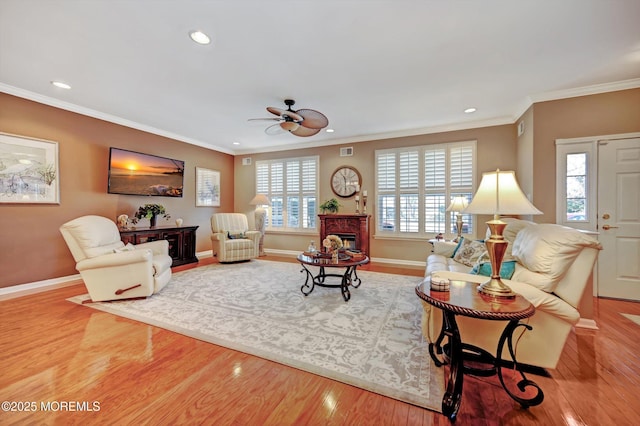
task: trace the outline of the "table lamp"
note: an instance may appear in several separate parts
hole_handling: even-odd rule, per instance
[[[527,198],[518,185],[514,171],[498,171],[484,173],[479,187],[471,202],[462,212],[470,214],[488,214],[493,215],[493,220],[486,222],[491,232],[491,237],[485,241],[490,259],[492,271],[490,279],[478,287],[478,291],[482,294],[500,298],[515,298],[515,293],[505,284],[501,281],[500,272],[502,261],[508,245],[502,234],[507,224],[499,218],[501,214],[518,215],[532,215],[543,214]]]
[[[466,197],[462,196],[455,196],[446,211],[451,211],[456,213],[456,223],[458,235],[453,241],[458,242],[461,238],[463,222],[462,217],[462,212],[468,205]]]
[[[270,201],[266,195],[262,194],[257,194],[249,203],[256,206],[255,213],[255,224],[256,230],[260,231],[261,234],[259,242],[259,256],[264,256],[266,255],[264,251],[263,243],[265,231],[266,220],[266,210],[263,206],[270,206]]]

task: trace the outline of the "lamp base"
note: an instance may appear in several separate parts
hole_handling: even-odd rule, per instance
[[[515,299],[516,293],[512,290],[499,279],[494,278],[490,278],[489,280],[482,284],[477,287],[478,292],[482,295],[488,296],[493,298],[510,299]]]
[[[484,283],[477,287],[480,294],[494,298],[507,299],[514,299],[517,294],[501,281],[500,274],[502,261],[508,245],[502,234],[506,224],[503,220],[502,222],[499,217],[487,223],[491,232],[490,238],[485,241],[490,259],[492,269],[491,278]]]

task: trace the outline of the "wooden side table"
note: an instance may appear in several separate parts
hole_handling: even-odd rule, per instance
[[[450,280],[450,290],[445,292],[431,290],[429,277],[415,288],[417,296],[427,303],[443,311],[443,322],[441,331],[436,341],[429,344],[429,352],[436,366],[450,364],[450,371],[447,387],[442,403],[442,412],[454,422],[461,403],[464,373],[482,376],[498,375],[501,385],[509,396],[525,408],[541,404],[545,396],[538,385],[527,378],[518,366],[513,345],[513,333],[519,326],[531,330],[530,326],[519,321],[532,316],[535,312],[534,305],[518,294],[515,299],[505,300],[487,297],[478,293],[476,283]],[[487,320],[508,322],[497,344],[496,357],[481,348],[462,342],[456,320],[458,315]],[[529,399],[517,395],[505,385],[502,373],[502,353],[506,343],[515,368],[523,379],[516,385],[522,394],[528,386],[536,389],[536,394]],[[490,365],[487,369],[468,366],[464,364],[465,357]],[[448,343],[443,345],[445,335]]]

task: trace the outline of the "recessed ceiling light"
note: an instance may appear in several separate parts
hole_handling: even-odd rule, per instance
[[[211,41],[210,37],[208,36],[204,33],[200,31],[196,30],[197,31],[191,31],[189,34],[190,38],[194,41],[199,44],[206,45],[210,43]]]
[[[238,142],[234,142],[231,144],[236,145],[240,145],[240,143]]]
[[[325,130],[327,131],[325,132],[329,133],[333,133],[334,131],[334,129],[329,128]]]
[[[71,87],[69,84],[59,81],[51,81],[51,84],[59,88],[66,89],[71,89]]]
[[[476,112],[477,109],[473,107],[469,108],[468,108],[464,110],[465,114],[466,112],[467,114]]]

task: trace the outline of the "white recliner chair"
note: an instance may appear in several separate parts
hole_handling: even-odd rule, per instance
[[[213,252],[217,254],[219,262],[232,262],[248,260],[259,257],[259,243],[261,231],[250,231],[248,227],[248,221],[246,215],[241,213],[217,213],[212,215],[211,220],[211,229],[212,233],[211,238]]]
[[[125,245],[121,240],[117,225],[109,218],[93,215],[88,215],[73,220],[62,225],[60,231],[76,262],[76,266],[93,302],[101,301],[145,297],[149,296],[161,290],[170,281],[172,260],[168,253],[168,241],[161,240],[135,245]]]

